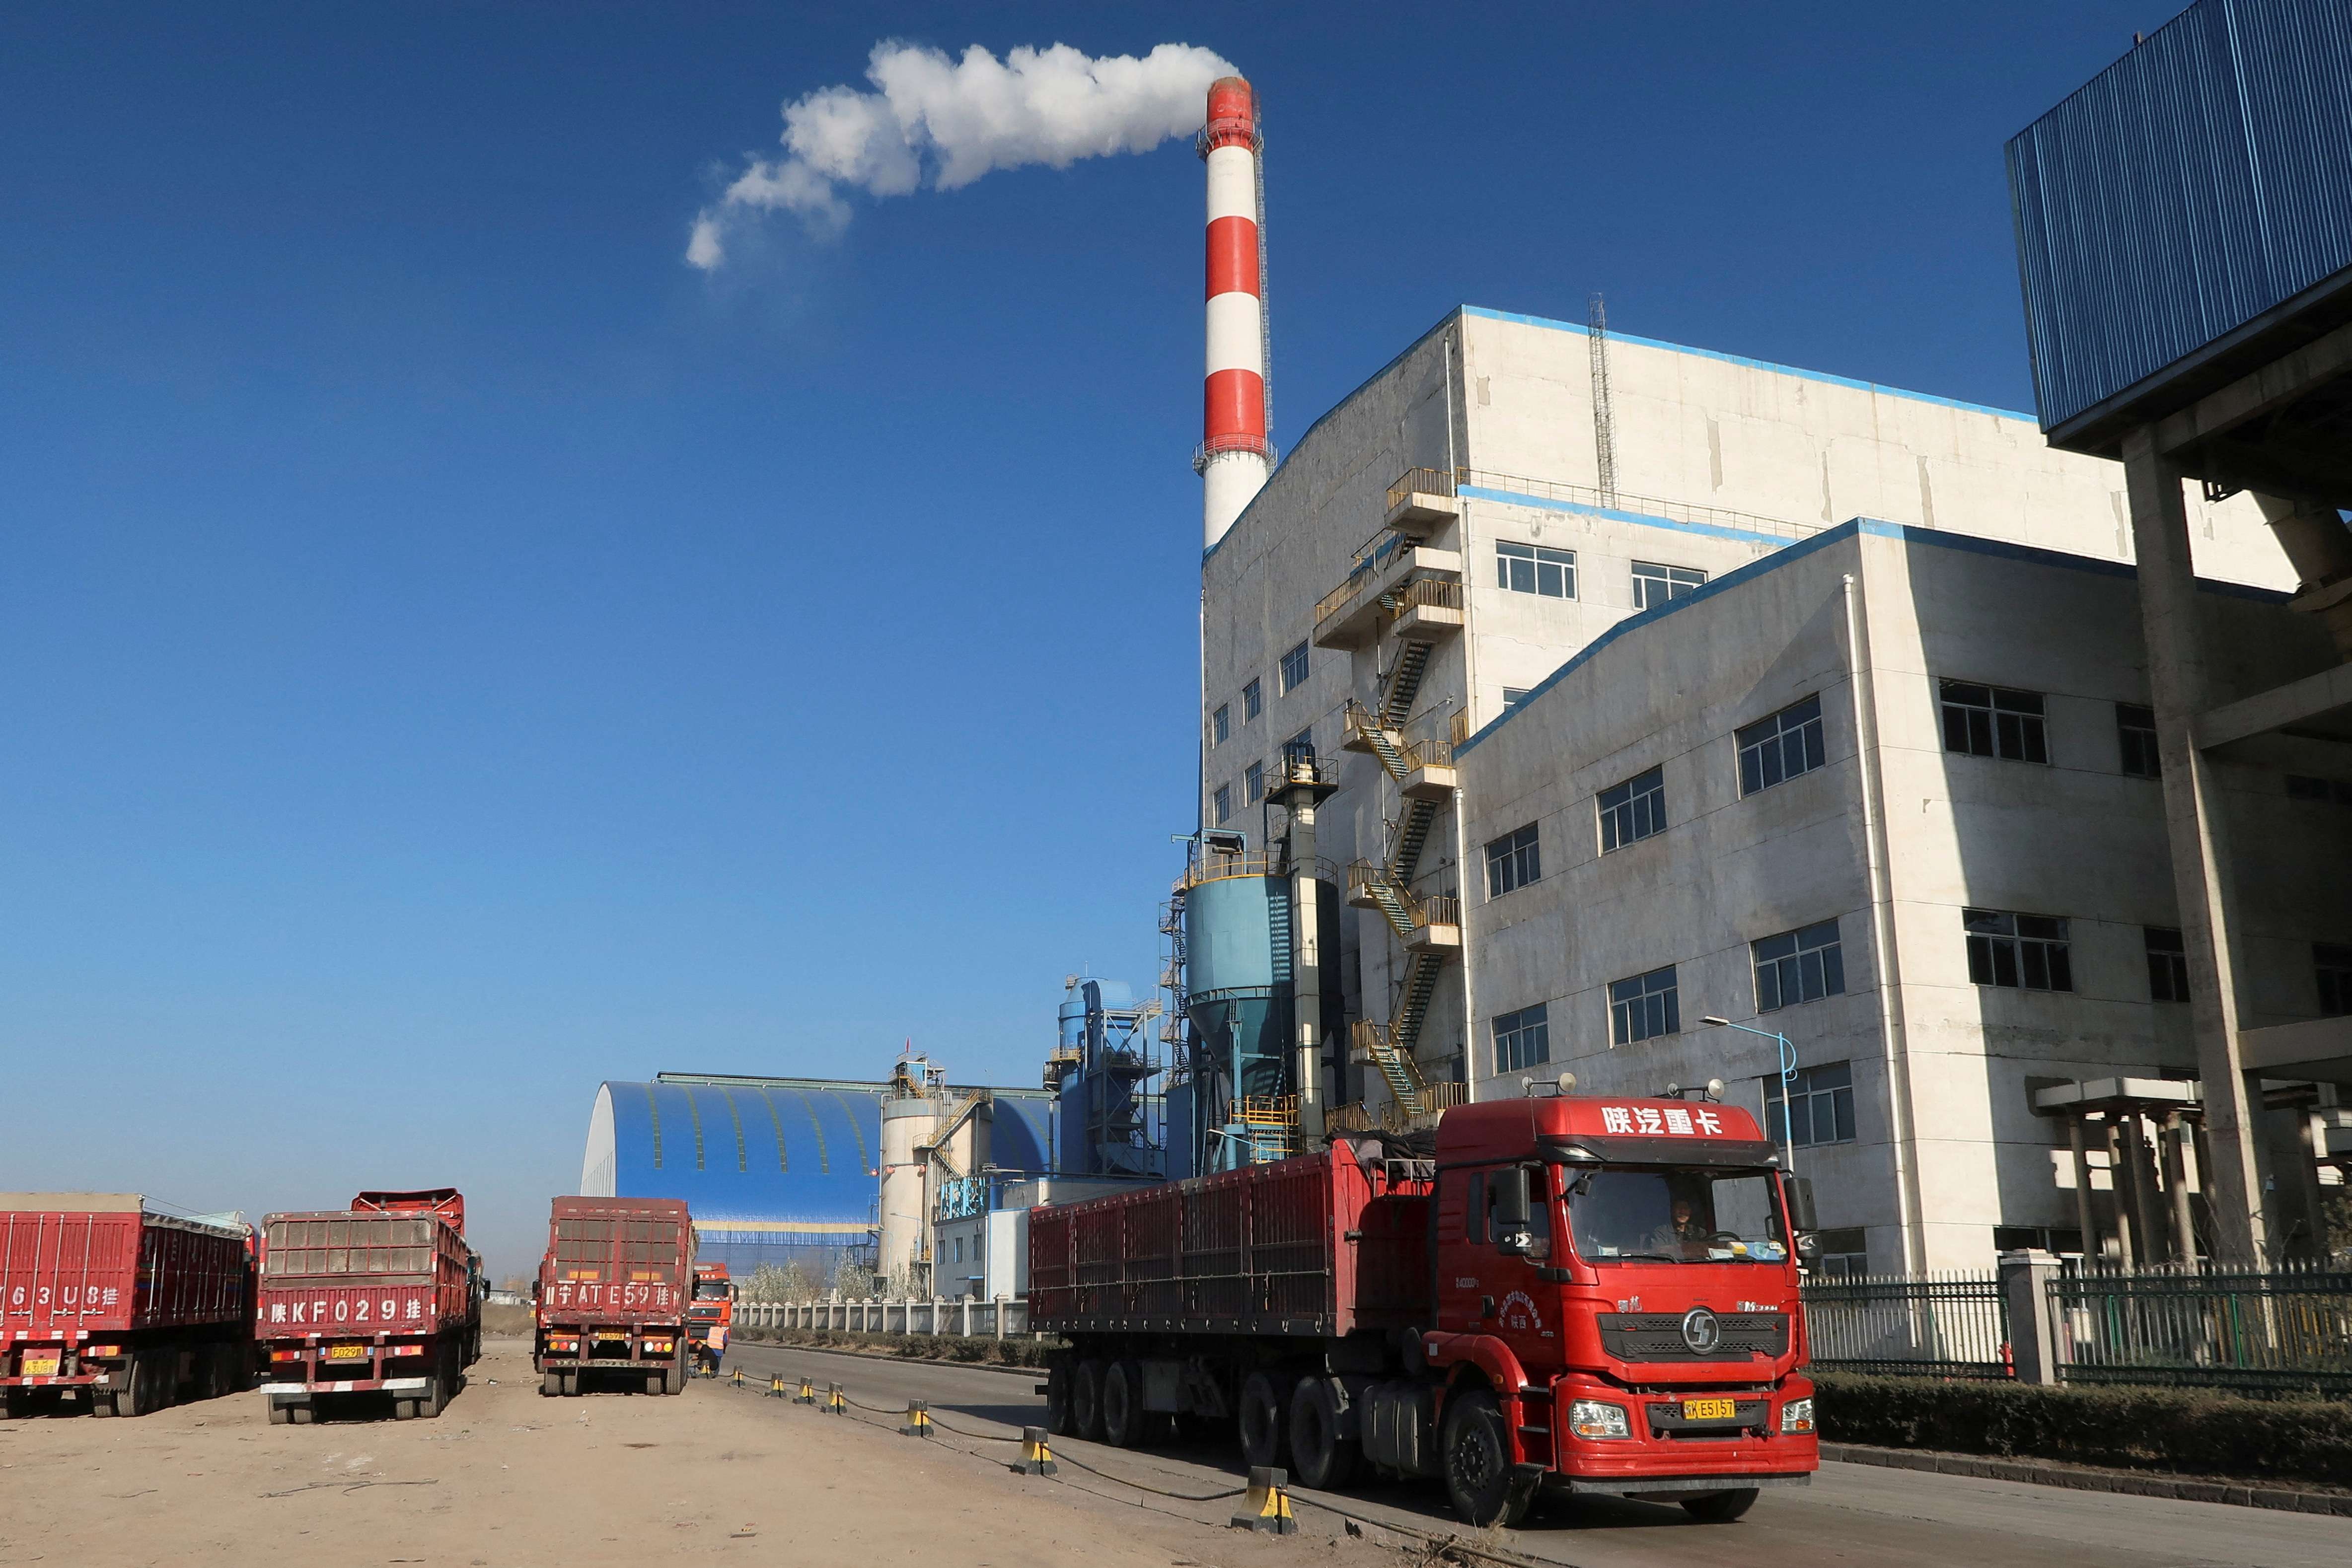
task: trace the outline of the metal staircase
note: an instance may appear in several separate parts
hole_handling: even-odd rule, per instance
[[[1410,889],[1433,821],[1450,789],[1411,789],[1416,772],[1452,764],[1451,746],[1433,740],[1408,741],[1402,733],[1436,645],[1435,639],[1412,638],[1399,644],[1394,662],[1383,676],[1378,709],[1368,709],[1350,697],[1345,706],[1346,748],[1371,753],[1402,792],[1401,819],[1383,862],[1360,861],[1350,867],[1349,903],[1381,910],[1408,954],[1402,984],[1386,1029],[1360,1019],[1354,1028],[1355,1043],[1363,1057],[1376,1066],[1399,1105],[1416,1106],[1425,1103],[1428,1087],[1414,1053],[1444,956],[1444,949],[1424,939],[1436,904],[1453,900],[1420,900]],[[1383,607],[1401,612],[1384,595]],[[1445,912],[1458,924],[1458,912]]]

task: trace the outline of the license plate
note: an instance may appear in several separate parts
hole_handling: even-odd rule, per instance
[[[31,1376],[58,1375],[62,1362],[58,1356],[27,1357],[23,1359],[21,1375]]]
[[[331,1360],[365,1360],[369,1354],[368,1347],[362,1345],[337,1345],[327,1348],[327,1358]]]
[[[1685,1420],[1735,1419],[1737,1413],[1736,1402],[1731,1399],[1686,1399],[1682,1402],[1682,1416]]]

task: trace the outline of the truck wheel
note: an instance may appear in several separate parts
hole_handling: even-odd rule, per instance
[[[1711,1493],[1682,1499],[1681,1505],[1694,1519],[1709,1523],[1727,1523],[1737,1521],[1749,1510],[1759,1495],[1759,1489],[1750,1488]]]
[[[12,1420],[26,1418],[32,1414],[31,1390],[26,1388],[11,1387],[0,1392],[0,1417]]]
[[[268,1420],[270,1425],[289,1425],[292,1406],[265,1396],[265,1402],[268,1406]]]
[[[688,1364],[682,1354],[662,1374],[662,1392],[667,1395],[677,1395],[681,1394],[687,1383]]]
[[[1447,1490],[1457,1511],[1465,1521],[1475,1526],[1499,1525],[1514,1529],[1523,1521],[1531,1499],[1523,1498],[1513,1507],[1508,1450],[1500,1407],[1492,1393],[1482,1387],[1473,1387],[1452,1396],[1446,1403],[1442,1448]]]
[[[299,1403],[289,1406],[289,1418],[293,1425],[315,1425],[317,1415],[317,1408],[313,1404]]]
[[[1132,1360],[1123,1359],[1110,1364],[1104,1375],[1100,1395],[1104,1439],[1114,1447],[1132,1448],[1145,1444],[1152,1416],[1144,1407],[1141,1367]]]
[[[1102,1362],[1089,1358],[1078,1362],[1074,1376],[1071,1397],[1074,1435],[1089,1441],[1101,1441],[1103,1435],[1102,1410],[1102,1390],[1105,1368]]]
[[[1076,1431],[1073,1406],[1074,1364],[1068,1357],[1063,1355],[1049,1364],[1046,1384],[1046,1416],[1048,1431],[1055,1436],[1074,1437]]]
[[[1344,1489],[1353,1479],[1361,1451],[1356,1440],[1341,1436],[1344,1392],[1333,1378],[1311,1376],[1299,1381],[1290,1402],[1289,1436],[1296,1477],[1300,1483],[1320,1491]]]
[[[110,1418],[128,1412],[127,1395],[111,1391],[93,1390],[90,1396],[92,1417]],[[125,1402],[119,1409],[118,1398]]]
[[[1247,1463],[1255,1467],[1286,1465],[1287,1416],[1285,1396],[1287,1388],[1273,1375],[1263,1371],[1251,1373],[1241,1386],[1238,1417],[1239,1439]]]
[[[559,1396],[563,1393],[562,1375],[560,1372],[551,1369],[543,1372],[541,1391],[542,1396]]]
[[[393,1407],[394,1418],[397,1421],[414,1420],[417,1414],[417,1401],[406,1398],[398,1398],[394,1401]]]
[[[140,1351],[131,1356],[128,1364],[128,1386],[117,1396],[116,1411],[117,1416],[144,1416],[169,1401],[159,1397],[163,1369],[153,1354]]]

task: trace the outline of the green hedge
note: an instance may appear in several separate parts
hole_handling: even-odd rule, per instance
[[[736,1336],[744,1341],[819,1348],[831,1348],[920,1360],[1035,1367],[1045,1366],[1050,1354],[1063,1347],[1058,1341],[1042,1341],[1030,1336],[997,1340],[992,1337],[869,1333],[833,1330],[746,1328]]]
[[[1825,1441],[2252,1479],[2352,1486],[2352,1403],[2306,1398],[2255,1400],[2218,1393],[2157,1387],[2030,1385],[2006,1382],[1815,1372],[1818,1430]]]

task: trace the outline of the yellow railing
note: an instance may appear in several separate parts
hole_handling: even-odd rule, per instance
[[[1385,889],[1398,900],[1412,925],[1417,927],[1436,924],[1460,925],[1462,901],[1454,894],[1421,895],[1396,883],[1392,873],[1384,864],[1360,858],[1348,866],[1348,896],[1350,902],[1370,894],[1374,888]]]
[[[1297,1124],[1297,1095],[1244,1095],[1237,1103],[1238,1120],[1246,1126],[1295,1128]]]
[[[1376,1108],[1357,1102],[1328,1107],[1323,1119],[1326,1132],[1340,1134],[1377,1130],[1408,1132],[1415,1121],[1442,1115],[1445,1110],[1469,1103],[1466,1084],[1444,1082],[1426,1085],[1402,1103],[1392,1098],[1384,1101]]]
[[[1411,494],[1419,493],[1452,497],[1455,495],[1456,477],[1453,472],[1423,467],[1409,470],[1388,486],[1385,498],[1386,505],[1391,510],[1402,504]]]
[[[1179,891],[1218,880],[1265,876],[1290,877],[1307,862],[1276,851],[1249,851],[1235,854],[1208,853],[1199,858],[1173,885]],[[1326,880],[1334,880],[1336,867],[1329,862],[1318,856],[1311,864],[1311,875]]]
[[[1426,737],[1409,741],[1400,747],[1409,769],[1433,767],[1449,767],[1453,765],[1454,742],[1449,738]]]
[[[1410,536],[1383,528],[1356,553],[1343,582],[1318,601],[1314,614],[1318,622],[1339,609],[1399,558],[1407,555],[1422,542]]]
[[[1394,612],[1399,614],[1409,609],[1424,606],[1459,610],[1465,605],[1465,586],[1459,580],[1429,578],[1419,578],[1403,585],[1394,594]]]
[[[1417,901],[1417,925],[1459,925],[1461,922],[1461,901],[1457,895],[1431,895]]]

